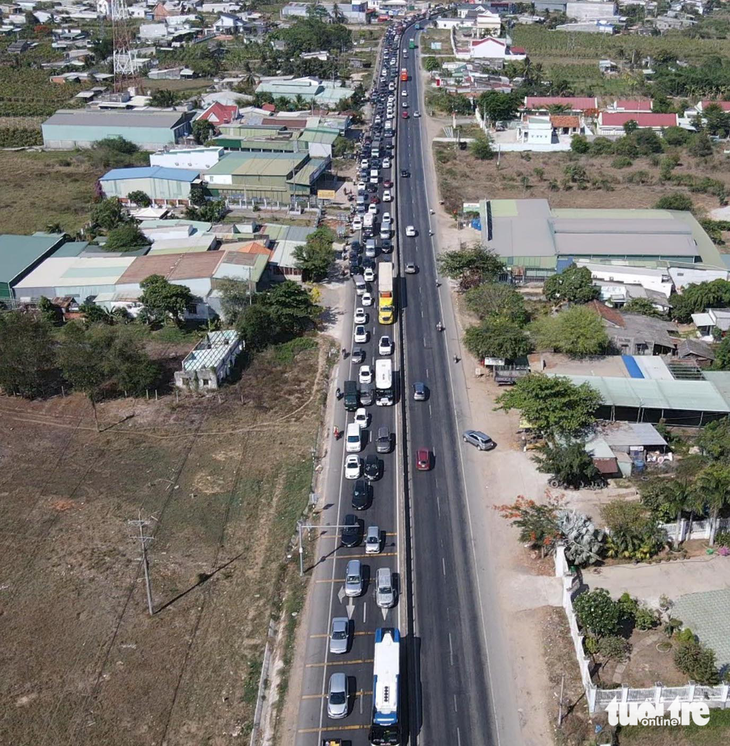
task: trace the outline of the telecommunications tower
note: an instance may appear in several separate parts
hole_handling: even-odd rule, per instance
[[[129,26],[129,15],[126,0],[111,0],[111,13],[113,36],[113,60],[114,90],[118,92],[133,86],[138,90],[139,84],[136,55],[136,51],[132,46],[132,32]]]

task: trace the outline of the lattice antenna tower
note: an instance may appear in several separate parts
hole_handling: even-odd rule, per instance
[[[129,25],[129,15],[126,0],[111,0],[111,14],[113,34],[113,61],[114,87],[115,91],[121,91],[128,87],[133,86],[139,89],[139,79],[136,61],[136,51],[132,46],[132,32]]]

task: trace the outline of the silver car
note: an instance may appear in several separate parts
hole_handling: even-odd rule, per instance
[[[391,608],[395,603],[396,596],[394,587],[392,574],[390,568],[379,568],[376,574],[376,603],[378,607],[385,609]]]
[[[480,431],[472,430],[466,430],[463,434],[463,438],[464,442],[474,445],[477,449],[482,451],[486,450],[490,450],[494,448],[496,444],[494,442],[488,435]]]
[[[332,719],[341,719],[346,717],[348,713],[348,682],[345,673],[335,673],[330,676],[328,691],[327,706],[328,717]]]
[[[329,652],[333,654],[347,654],[350,642],[350,624],[347,617],[333,617],[329,641]]]
[[[377,525],[368,526],[367,530],[365,544],[365,550],[366,554],[378,554],[381,550],[381,539],[380,530]]]
[[[345,595],[349,597],[356,597],[361,595],[363,590],[363,581],[362,568],[360,560],[350,560],[347,565],[345,579]]]

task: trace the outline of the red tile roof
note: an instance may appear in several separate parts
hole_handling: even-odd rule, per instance
[[[514,54],[526,54],[526,50],[525,48],[513,46],[510,51]]]
[[[274,104],[273,104],[266,103],[261,106],[262,110],[269,112],[275,112],[276,108]]]
[[[277,117],[264,117],[262,120],[262,126],[274,126],[285,127],[289,129],[305,129],[307,124],[307,119],[301,119]]]
[[[525,107],[529,109],[544,109],[553,106],[560,105],[569,107],[573,111],[584,111],[587,109],[598,109],[597,99],[588,97],[547,96],[528,96],[525,100]]]
[[[550,120],[553,127],[561,127],[578,128],[580,125],[578,116],[570,115],[551,115]]]
[[[676,114],[653,113],[609,112],[601,112],[599,119],[599,124],[605,126],[622,126],[629,121],[635,121],[641,127],[664,127],[677,126],[678,118]]]
[[[238,117],[238,107],[235,105],[225,105],[219,102],[215,102],[200,115],[199,119],[210,121],[215,124],[228,124]]]
[[[222,251],[201,252],[159,255],[149,255],[137,257],[129,266],[119,279],[116,284],[121,285],[131,283],[138,283],[150,276],[156,274],[162,275],[169,281],[211,277],[224,257],[226,252]]]
[[[652,110],[653,103],[651,99],[620,99],[616,101],[616,109],[623,110],[629,112],[651,112]]]
[[[625,327],[625,322],[621,313],[616,309],[609,307],[598,301],[594,300],[585,305],[589,308],[594,311],[605,320],[614,325],[620,327]]]
[[[702,100],[702,106],[703,110],[707,108],[710,105],[714,104],[719,106],[726,112],[730,112],[730,101],[722,101]]]

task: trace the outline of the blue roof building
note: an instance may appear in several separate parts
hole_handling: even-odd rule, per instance
[[[156,166],[113,169],[99,179],[105,197],[116,197],[125,202],[129,202],[128,194],[137,191],[142,191],[157,205],[185,205],[189,204],[191,185],[198,179],[199,175],[197,171]]]

